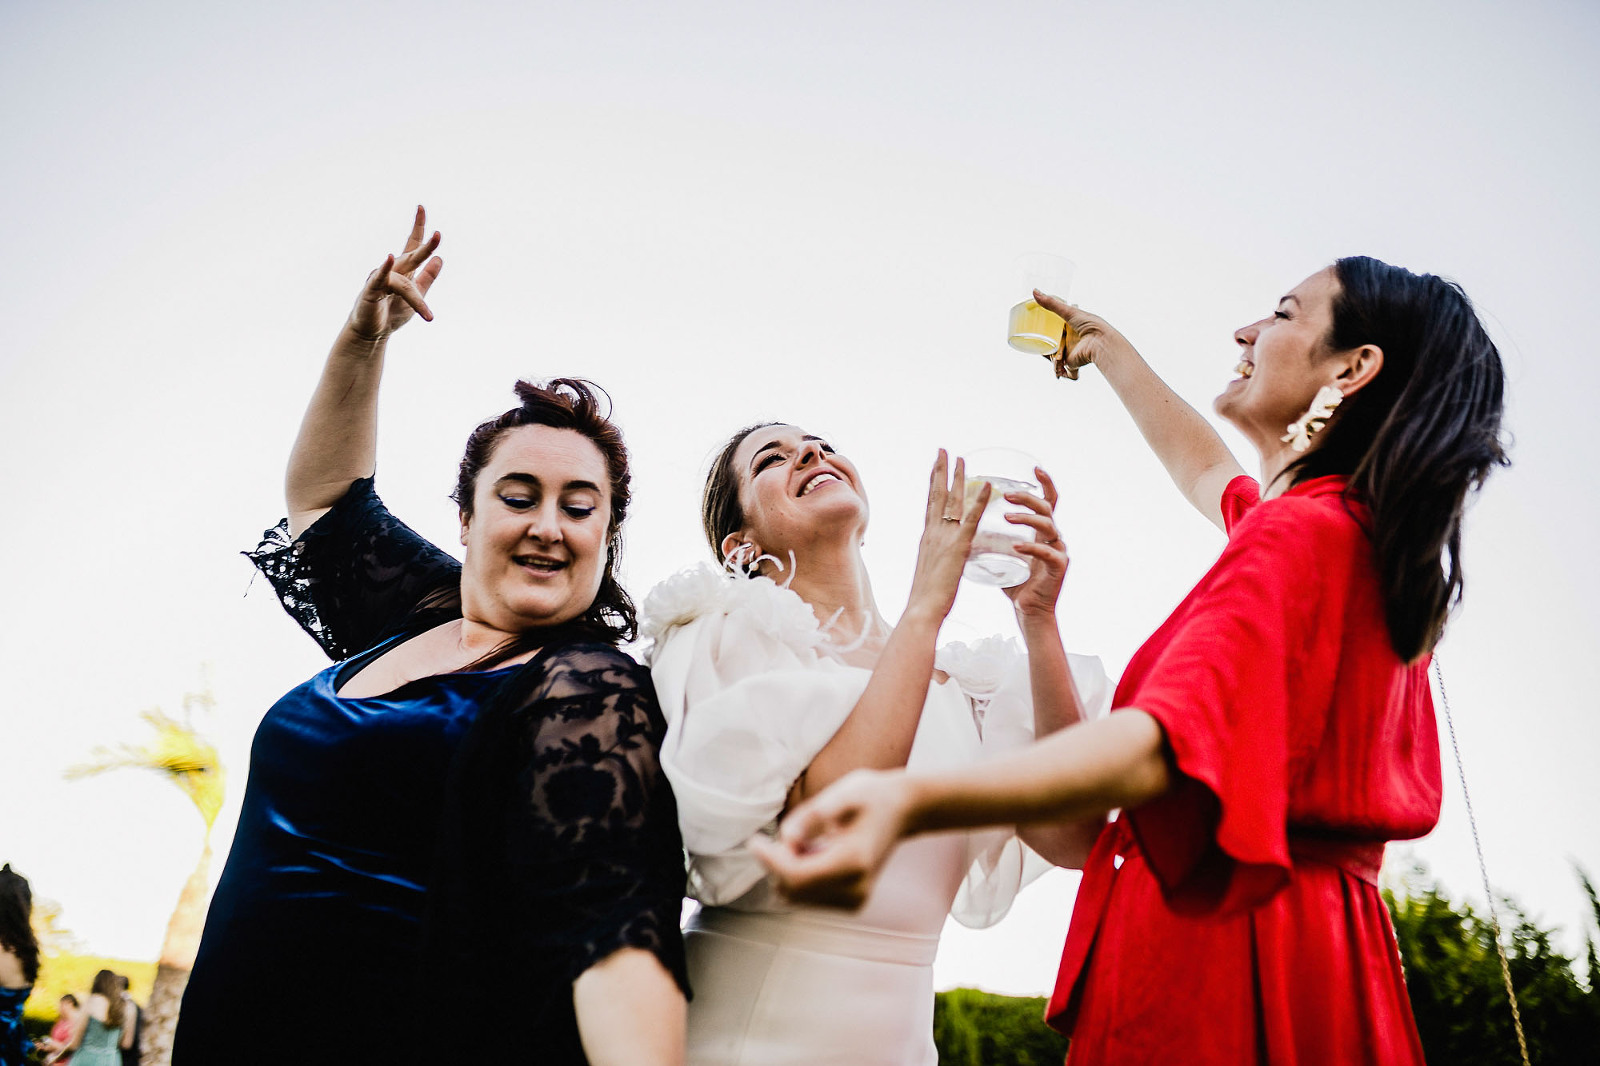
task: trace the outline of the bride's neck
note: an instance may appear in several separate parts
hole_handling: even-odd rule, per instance
[[[851,643],[864,636],[869,641],[889,630],[876,606],[869,576],[857,545],[850,544],[828,551],[813,550],[794,557],[793,576],[788,586],[811,607],[819,622],[825,624],[832,620],[832,638]]]

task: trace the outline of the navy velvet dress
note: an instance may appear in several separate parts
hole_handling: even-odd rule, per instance
[[[32,990],[32,986],[17,988],[0,987],[0,1066],[22,1066],[27,1060],[27,1041],[22,1019],[24,1005]]]
[[[571,981],[620,946],[651,949],[686,988],[678,928],[684,877],[675,806],[655,757],[665,728],[646,670],[615,648],[562,629],[526,665],[421,678],[380,697],[342,698],[338,689],[376,657],[412,636],[459,616],[459,564],[388,514],[365,478],[294,543],[276,529],[253,556],[291,612],[338,662],[288,693],[267,713],[256,734],[240,821],[211,909],[181,1012],[173,1057],[179,1066],[213,1063],[488,1061],[501,1054],[533,1062],[583,1063],[571,1001]],[[481,1031],[485,997],[512,1008],[500,1031]]]

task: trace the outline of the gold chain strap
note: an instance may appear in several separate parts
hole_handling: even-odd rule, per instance
[[[1518,1002],[1512,984],[1507,953],[1501,939],[1501,931],[1474,813],[1447,695],[1439,656],[1435,653],[1433,659],[1434,672],[1457,766],[1472,835],[1488,904],[1490,919],[1505,988],[1509,1001],[1523,1066],[1532,1066],[1522,1024]]]

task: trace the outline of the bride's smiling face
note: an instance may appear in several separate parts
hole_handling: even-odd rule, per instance
[[[744,529],[736,537],[765,553],[780,556],[791,550],[802,551],[808,544],[847,536],[858,543],[865,530],[869,513],[866,496],[855,467],[822,439],[790,424],[763,427],[747,435],[735,450],[730,465],[738,481],[740,502],[745,518]]]

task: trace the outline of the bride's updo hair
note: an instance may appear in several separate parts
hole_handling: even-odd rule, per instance
[[[619,429],[610,419],[610,397],[598,385],[580,378],[554,378],[541,385],[519,380],[514,387],[521,404],[477,426],[468,438],[452,497],[466,516],[472,515],[476,478],[489,461],[502,434],[515,427],[537,425],[576,431],[592,442],[605,458],[610,486],[610,516],[606,564],[599,588],[590,608],[577,620],[612,644],[634,640],[638,629],[636,605],[615,576],[622,549],[621,529],[632,496],[628,452]]]
[[[738,532],[745,525],[745,516],[739,498],[740,483],[732,465],[735,452],[747,437],[757,430],[782,423],[768,421],[749,425],[736,432],[725,444],[711,464],[703,490],[701,508],[703,529],[713,553],[720,564],[725,561],[721,545],[728,534]]]

